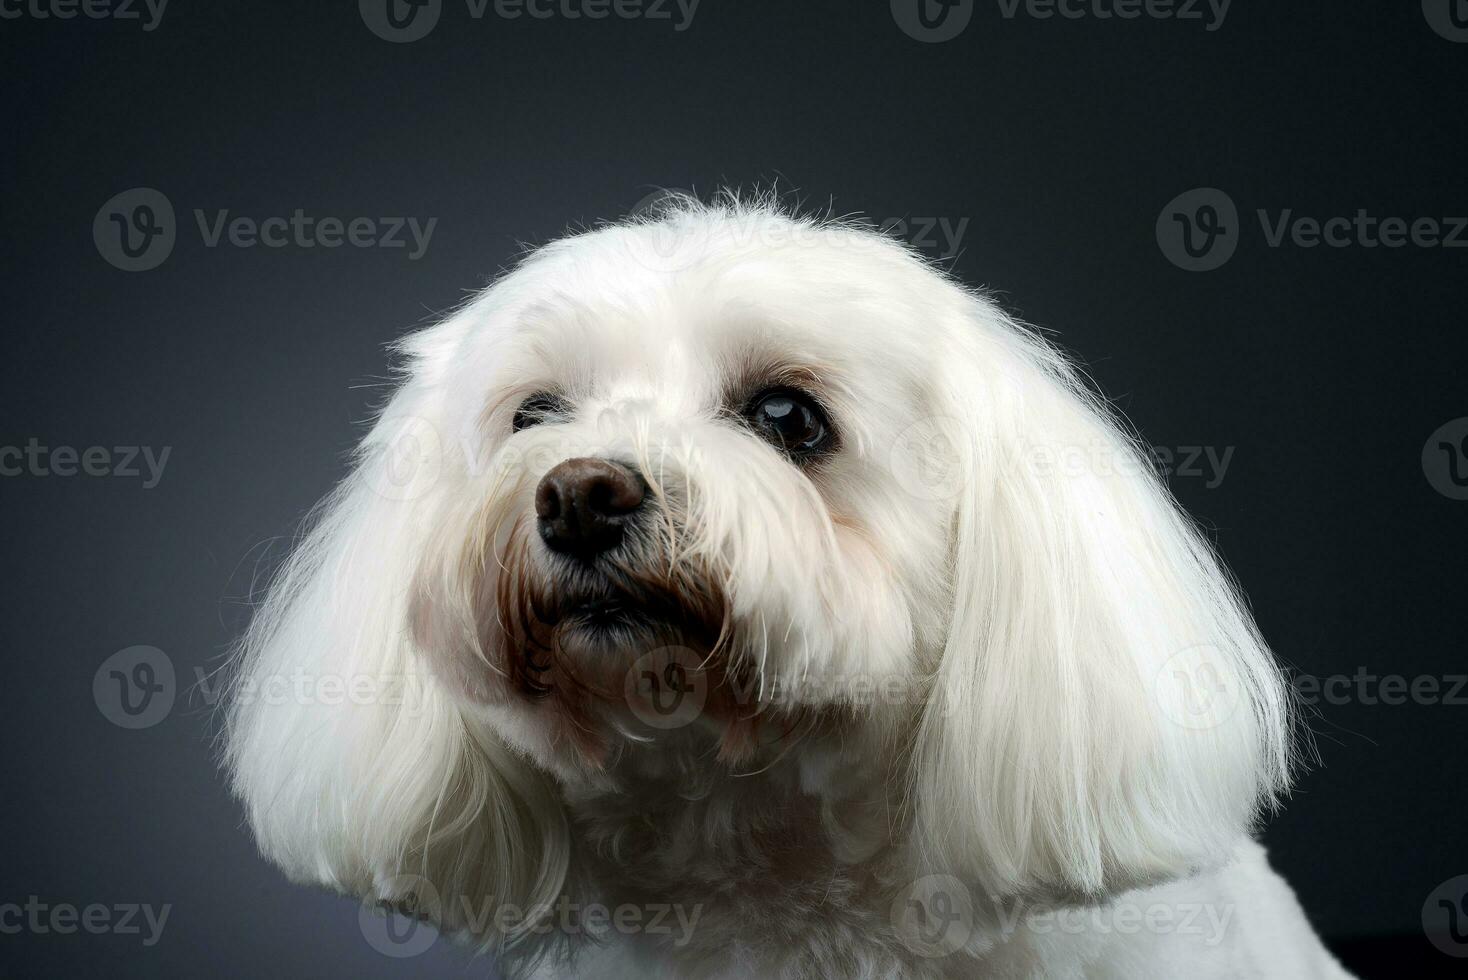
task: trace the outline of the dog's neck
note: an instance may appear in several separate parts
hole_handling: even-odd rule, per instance
[[[831,725],[797,736],[771,740],[738,765],[716,762],[718,747],[701,732],[689,731],[645,743],[625,742],[613,753],[603,779],[565,787],[565,797],[598,899],[609,904],[680,903],[698,909],[706,926],[701,935],[727,942],[771,928],[799,931],[790,910],[805,908],[828,929],[831,915],[846,907],[858,919],[882,889],[883,853],[896,849],[900,804],[891,794],[890,761],[864,733],[871,728]]]

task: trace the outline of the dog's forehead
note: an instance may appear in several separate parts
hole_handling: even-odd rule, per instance
[[[792,369],[857,378],[867,371],[891,372],[902,355],[901,344],[881,339],[883,307],[891,308],[892,261],[881,262],[884,243],[866,243],[853,236],[770,241],[768,234],[743,233],[726,223],[672,240],[660,238],[657,227],[620,228],[564,242],[542,272],[538,294],[523,310],[518,329],[549,373],[569,384],[594,386],[601,394],[649,387],[714,393],[747,376]]]

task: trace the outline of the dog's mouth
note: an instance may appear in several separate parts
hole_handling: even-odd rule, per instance
[[[618,637],[629,638],[665,628],[669,625],[666,615],[658,613],[629,597],[613,595],[599,595],[564,603],[557,625],[558,632],[563,634],[579,632],[604,641],[614,640]]]
[[[658,611],[628,598],[612,596],[592,598],[570,607],[562,625],[596,630],[607,630],[649,628],[668,623],[669,618],[666,611]]]
[[[686,611],[677,605],[644,597],[607,591],[603,591],[580,597],[570,597],[561,601],[556,623],[561,630],[576,629],[598,632],[639,631],[659,631],[687,628]]]
[[[554,693],[595,693],[602,697],[620,697],[622,675],[637,658],[656,648],[675,645],[698,651],[701,657],[714,652],[725,638],[729,612],[724,592],[699,570],[676,566],[670,569],[653,562],[605,561],[593,564],[556,562],[527,575],[534,565],[509,563],[512,573],[500,582],[497,623],[506,630],[511,671],[520,678],[522,692],[539,699]]]

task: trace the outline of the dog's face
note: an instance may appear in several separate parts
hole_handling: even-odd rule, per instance
[[[905,323],[925,306],[929,274],[896,247],[866,232],[833,227],[799,236],[784,220],[762,215],[720,225],[674,229],[650,225],[612,228],[577,239],[517,272],[513,313],[486,319],[493,327],[459,337],[444,388],[452,393],[450,446],[466,448],[438,477],[461,480],[437,512],[434,537],[447,547],[430,555],[416,621],[426,648],[441,654],[435,665],[469,701],[510,708],[495,715],[515,740],[552,764],[599,765],[618,732],[670,697],[699,700],[685,719],[718,738],[724,762],[742,761],[761,736],[788,730],[795,718],[852,708],[915,711],[950,599],[943,577],[955,499],[932,484],[943,463],[933,383],[943,372],[944,347]],[[458,578],[462,603],[442,605],[440,582]],[[694,254],[672,271],[661,262],[673,244]],[[474,644],[435,642],[435,631],[476,637]],[[444,614],[469,615],[473,624],[445,625]]]
[[[737,206],[688,207],[546,245],[449,319],[406,340],[406,376],[362,446],[359,461],[280,576],[242,645],[240,684],[298,673],[406,680],[412,699],[343,704],[239,702],[231,707],[228,762],[264,851],[298,876],[392,899],[392,877],[410,866],[446,894],[552,901],[572,871],[563,789],[605,773],[624,744],[652,753],[704,740],[688,764],[743,768],[769,745],[799,757],[805,725],[830,723],[843,745],[873,735],[841,777],[885,790],[892,811],[876,814],[898,867],[954,875],[986,895],[1100,895],[1220,862],[1289,773],[1286,689],[1236,590],[1117,419],[1054,348],[896,243],[860,229]],[[675,733],[657,712],[691,689],[693,710],[674,705]]]

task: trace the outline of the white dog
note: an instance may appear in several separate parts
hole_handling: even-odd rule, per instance
[[[406,376],[265,601],[242,645],[226,736],[228,766],[263,853],[295,878],[407,910],[488,952],[509,975],[738,978],[1139,977],[1344,977],[1249,833],[1287,784],[1294,755],[1287,689],[1237,590],[1123,426],[1052,346],[897,243],[855,224],[805,219],[728,198],[711,207],[688,201],[543,247],[448,319],[405,340]]]

